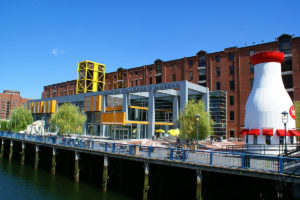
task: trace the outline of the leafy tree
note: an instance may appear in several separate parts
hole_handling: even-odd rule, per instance
[[[296,116],[296,126],[299,131],[300,129],[300,101],[296,101],[295,100],[294,105]]]
[[[210,119],[210,115],[205,110],[205,106],[202,100],[197,102],[194,100],[190,100],[185,106],[184,111],[179,115],[180,131],[180,137],[186,139],[190,139],[194,140],[197,139],[197,128],[196,123],[198,126],[198,139],[204,139],[210,136],[212,132],[212,130],[213,120]],[[196,122],[196,114],[200,115],[199,121]]]
[[[7,131],[8,129],[8,122],[6,120],[2,120],[1,122],[0,120],[0,131]]]
[[[13,110],[12,111],[12,115],[11,113],[10,119],[8,123],[8,129],[14,131],[14,132],[18,132],[27,128],[27,124],[28,125],[33,123],[33,118],[30,110],[27,109],[23,107],[19,107]]]
[[[66,103],[62,105],[61,105],[56,113],[51,116],[50,122],[52,129],[60,128],[59,129],[59,133],[62,134],[78,133],[82,134],[82,126],[86,119],[86,117],[83,112],[80,112],[78,108],[74,105],[70,103]]]

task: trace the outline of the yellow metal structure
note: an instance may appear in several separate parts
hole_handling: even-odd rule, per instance
[[[105,83],[105,65],[91,61],[86,60],[86,61],[79,62],[78,67],[77,77],[76,90],[76,94],[79,94],[91,92],[104,91]]]

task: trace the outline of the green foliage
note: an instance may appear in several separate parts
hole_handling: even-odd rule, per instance
[[[78,108],[74,105],[70,103],[66,103],[62,105],[61,105],[56,113],[51,116],[50,122],[52,129],[60,128],[59,129],[59,133],[62,134],[78,133],[82,134],[82,128],[83,124],[86,120],[86,117],[83,112],[80,112]]]
[[[0,131],[7,131],[8,129],[8,122],[5,120],[1,121],[0,122]]]
[[[294,105],[296,116],[296,126],[299,131],[300,129],[300,101],[296,101],[295,100]]]
[[[212,130],[213,120],[210,119],[210,115],[205,110],[205,106],[202,100],[197,102],[194,100],[190,100],[185,106],[184,110],[179,116],[180,130],[180,134],[179,136],[184,139],[189,139],[196,140],[197,138],[197,128],[196,123],[197,123],[198,126],[198,138],[199,140],[204,139],[210,136],[212,132]],[[196,114],[200,115],[200,120],[196,122]]]
[[[27,128],[27,124],[28,125],[33,123],[33,118],[31,113],[32,112],[27,109],[23,107],[20,107],[13,110],[12,111],[8,125],[8,129],[14,131],[14,132],[18,132]]]

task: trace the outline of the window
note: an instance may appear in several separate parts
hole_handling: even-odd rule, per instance
[[[251,56],[256,52],[254,50],[250,50],[249,55]]]
[[[138,75],[138,71],[135,71],[135,75],[137,76]]]
[[[248,81],[250,81],[250,86],[252,90],[253,84],[254,79],[252,78]]]
[[[189,71],[189,80],[193,80],[193,72],[191,71]]]
[[[220,67],[216,67],[216,76],[219,77],[220,77]]]
[[[229,55],[229,60],[234,60],[234,55],[235,54],[231,53]]]
[[[246,135],[246,144],[248,144],[248,135]]]
[[[156,84],[161,83],[161,76],[157,76],[156,79]]]
[[[191,68],[193,65],[193,60],[189,60],[188,63]]]
[[[220,82],[216,82],[216,90],[220,90]]]
[[[257,135],[254,135],[253,138],[253,144],[257,144]]]
[[[172,79],[173,77],[173,81],[176,81],[176,74],[173,74]]]
[[[230,105],[234,105],[234,96],[229,96],[229,99]]]
[[[230,71],[230,75],[233,75],[234,73],[234,65],[232,65],[229,67]]]
[[[116,79],[116,75],[114,75],[113,77],[114,81]]]
[[[117,88],[117,84],[115,82],[114,84],[114,88],[112,89],[116,89]]]
[[[135,86],[138,86],[138,80],[136,78],[135,82]]]
[[[294,144],[294,136],[290,136],[290,144]]]
[[[152,84],[152,77],[149,77],[149,84]]]
[[[216,56],[216,62],[220,62],[220,56]]]
[[[176,68],[176,64],[172,64],[172,69],[175,70]]]
[[[206,56],[205,55],[203,56],[199,56],[199,67],[207,66],[206,65]]]
[[[279,144],[283,145],[284,143],[284,138],[285,137],[281,136],[279,138]]]
[[[230,130],[230,138],[234,138],[234,130]]]
[[[233,121],[234,119],[234,111],[230,111],[230,120]]]
[[[161,64],[162,63],[158,62],[156,64],[156,74],[162,73],[161,72]]]
[[[149,72],[151,75],[152,71],[152,67],[149,68]]]
[[[235,89],[234,80],[230,81],[230,90],[234,90]]]
[[[266,136],[266,145],[270,145],[271,143],[271,136]]]
[[[254,73],[254,67],[250,62],[250,73]]]
[[[206,80],[206,69],[200,69],[199,72],[199,80]]]

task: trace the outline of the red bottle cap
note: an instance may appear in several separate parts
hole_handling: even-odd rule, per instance
[[[284,60],[284,53],[277,51],[264,51],[266,52],[261,52],[250,56],[250,60],[253,66],[254,65],[261,63],[270,62],[275,62],[282,63]]]

